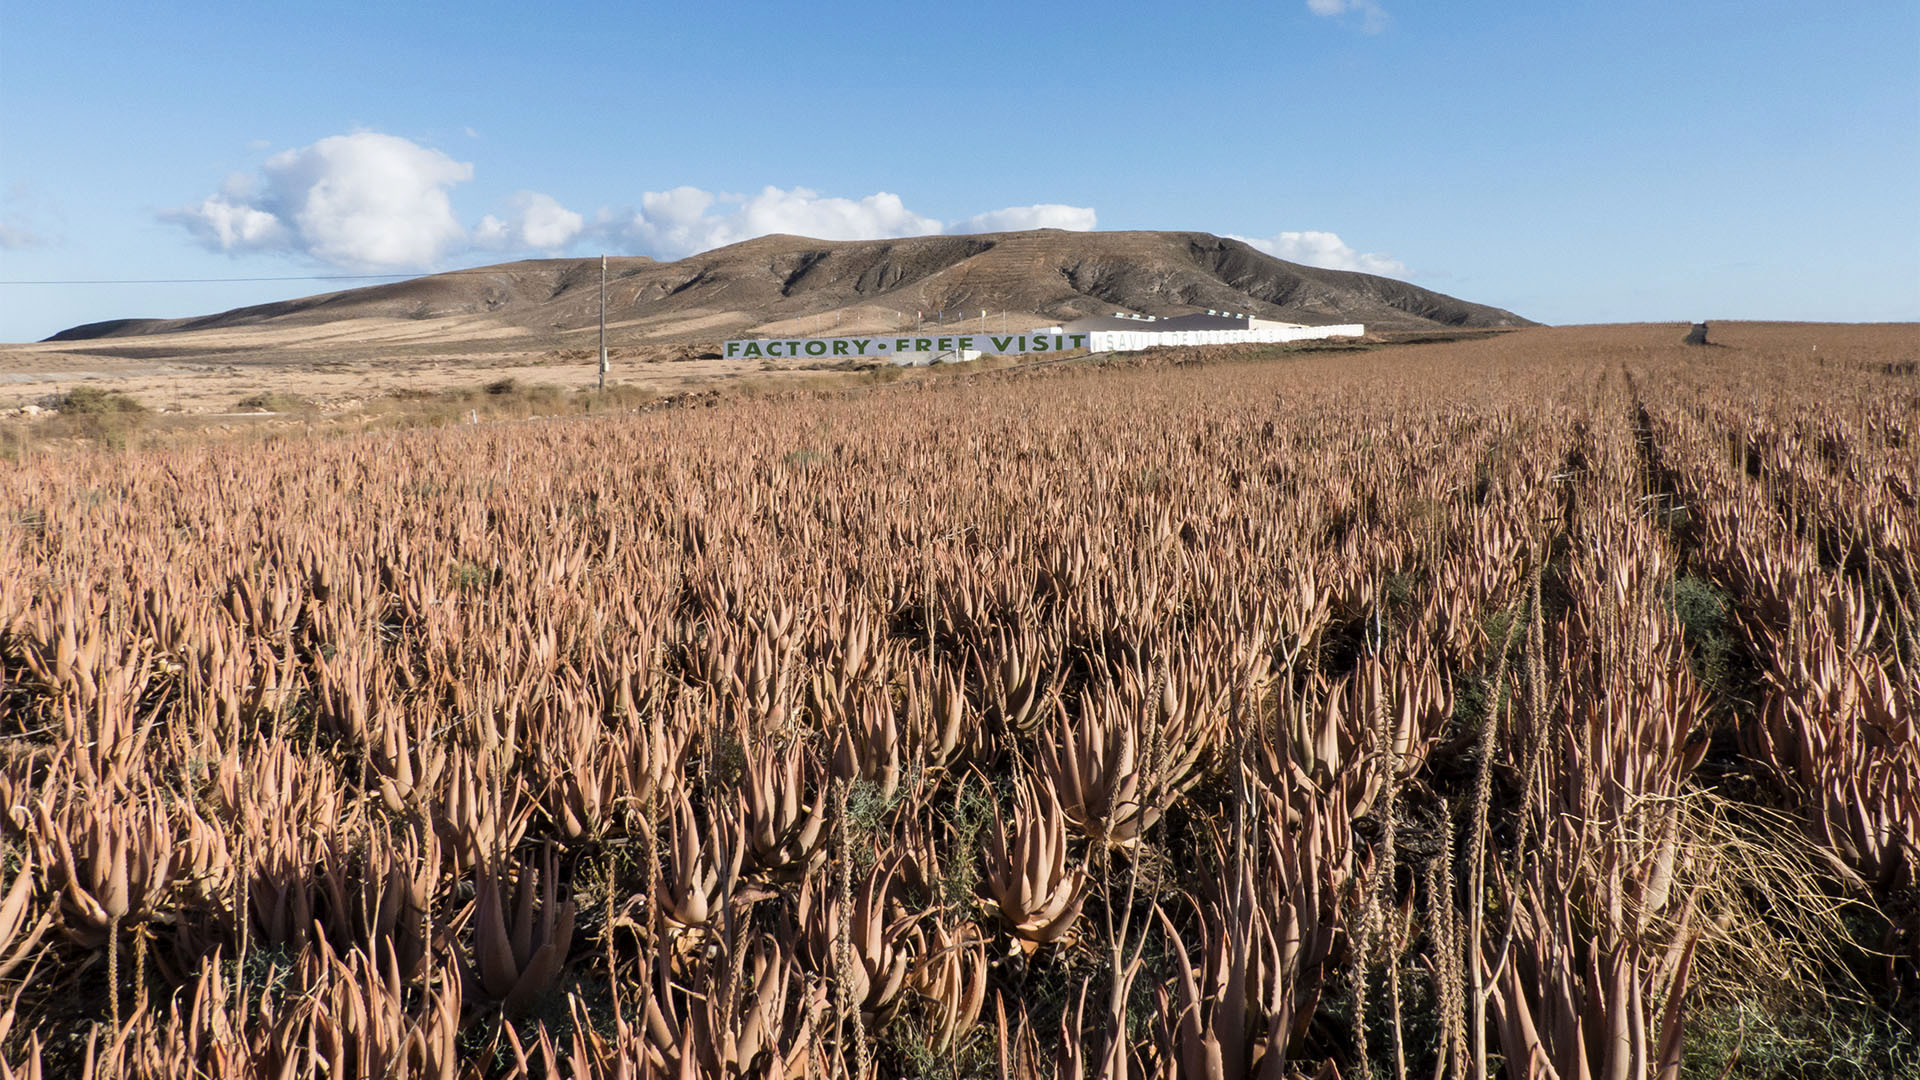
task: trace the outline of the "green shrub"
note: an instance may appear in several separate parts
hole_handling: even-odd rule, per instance
[[[469,592],[485,588],[491,584],[494,576],[492,571],[472,561],[462,561],[455,566],[452,575],[452,583],[456,589],[462,592]]]
[[[1734,642],[1730,627],[1731,603],[1726,593],[1708,581],[1690,576],[1682,576],[1671,582],[1666,595],[1667,605],[1674,618],[1681,624],[1697,677],[1710,692],[1724,690],[1730,664],[1733,658]]]
[[[1668,589],[1668,606],[1690,635],[1702,640],[1723,632],[1729,610],[1727,594],[1710,583],[1688,575],[1674,580]]]
[[[82,386],[70,390],[54,399],[53,406],[59,413],[71,415],[144,414],[150,411],[136,399],[122,392]]]
[[[57,411],[55,415],[43,419],[35,425],[38,435],[53,438],[74,438],[92,440],[110,449],[126,449],[130,444],[132,435],[149,422],[151,414],[145,405],[125,393],[90,387],[77,387],[52,399],[50,403]]]
[[[1799,1015],[1774,1015],[1749,1003],[1736,1002],[1694,1011],[1688,1017],[1682,1077],[1691,1080],[1879,1080],[1920,1075],[1920,1038],[1899,1018],[1866,1003],[1842,1002],[1823,1009],[1814,1006]]]

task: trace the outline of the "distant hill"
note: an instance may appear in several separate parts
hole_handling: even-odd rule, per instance
[[[1534,326],[1519,315],[1376,275],[1314,268],[1275,259],[1241,242],[1198,232],[1036,232],[832,242],[785,235],[766,236],[668,263],[633,256],[609,259],[608,323],[622,329],[622,339],[662,343],[709,341],[751,334],[818,334],[903,328],[920,312],[930,324],[941,311],[947,321],[1006,311],[1011,325],[1032,325],[1118,311],[1165,316],[1213,308],[1308,324],[1360,322],[1381,331]],[[559,339],[598,323],[599,259],[527,260],[178,319],[119,319],[73,327],[46,340],[77,341],[239,328],[296,330],[349,320],[455,320],[464,335],[491,323],[523,337]]]

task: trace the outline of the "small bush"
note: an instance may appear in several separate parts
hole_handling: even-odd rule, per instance
[[[1704,640],[1723,632],[1729,610],[1728,599],[1725,593],[1710,583],[1691,576],[1683,576],[1673,581],[1668,591],[1668,606],[1689,634],[1697,640]]]
[[[120,391],[104,390],[94,387],[76,387],[54,398],[53,406],[59,413],[71,415],[145,414],[150,411],[136,399]]]
[[[490,585],[494,576],[492,571],[472,561],[462,561],[455,566],[452,573],[452,584],[460,592],[470,592],[482,589]]]
[[[1920,1037],[1898,1019],[1870,1006],[1848,1003],[1822,1011],[1814,1007],[1799,1015],[1772,1015],[1747,1003],[1737,1002],[1689,1013],[1682,1076],[1688,1080],[1873,1080],[1920,1074]]]
[[[313,409],[313,403],[308,399],[300,396],[278,392],[261,392],[244,397],[235,402],[235,408],[241,410],[280,413],[294,413],[307,411]]]
[[[148,423],[152,415],[145,405],[123,392],[103,390],[93,387],[77,387],[49,400],[48,404],[56,410],[56,414],[42,419],[34,426],[38,436],[49,438],[72,438],[90,440],[110,449],[124,449],[131,445],[133,435]]]
[[[1690,576],[1683,576],[1674,580],[1668,588],[1666,600],[1670,611],[1683,628],[1685,640],[1691,654],[1696,676],[1709,691],[1724,691],[1733,656],[1734,642],[1729,624],[1732,608],[1727,594],[1709,582]]]
[[[631,409],[650,404],[658,399],[658,394],[644,388],[624,383],[610,383],[604,388],[583,388],[576,393],[578,406],[588,413],[598,409]],[[557,389],[550,387],[542,388],[554,395],[558,393]]]

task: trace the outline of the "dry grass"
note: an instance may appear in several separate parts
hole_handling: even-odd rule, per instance
[[[1789,332],[1731,328],[1728,350],[1686,350],[1633,329],[1551,332],[1240,364],[1227,356],[1129,357],[1124,365],[962,372],[663,403],[617,388],[593,398],[505,378],[405,403],[378,429],[214,439],[152,430],[112,451],[69,439],[0,464],[0,999],[0,1075],[727,1076],[1283,1076],[1322,1069],[1381,1076],[1700,1074],[1820,1075],[1805,1032],[1826,1023],[1865,1070],[1913,1060],[1897,1002],[1915,991],[1920,738],[1915,729],[1915,391],[1872,333],[1823,337],[1818,365]]]

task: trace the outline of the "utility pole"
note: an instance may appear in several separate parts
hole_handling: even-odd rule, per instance
[[[604,392],[606,376],[609,369],[609,363],[606,340],[606,294],[607,256],[603,253],[601,260],[600,300],[599,311],[599,373],[598,388]]]

